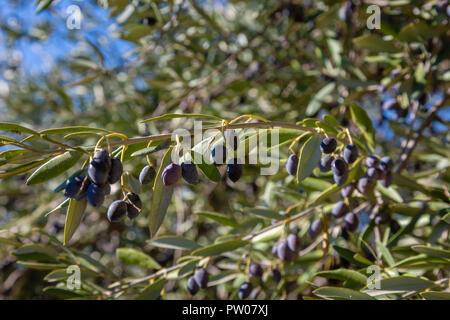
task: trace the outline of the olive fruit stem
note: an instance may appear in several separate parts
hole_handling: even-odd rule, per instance
[[[230,121],[229,124],[234,124],[238,122],[240,120],[246,118],[258,120],[265,122],[269,122],[270,121],[266,119],[259,116],[246,114],[244,115],[238,116],[238,117]]]
[[[304,137],[310,134],[310,132],[304,132],[304,133],[294,139],[292,143],[290,144],[289,149],[291,152],[295,154],[296,153],[293,149],[293,148],[298,141],[299,141]]]
[[[154,167],[154,166],[150,159],[149,154],[146,155],[147,162],[153,169]],[[149,141],[147,145],[147,148],[151,148],[150,147],[153,141]]]
[[[353,142],[353,141],[348,128],[345,128],[345,131],[349,141],[349,145],[350,143],[352,146]]]
[[[118,137],[122,139],[124,141],[128,140],[128,138],[126,135],[118,133],[110,133],[112,134],[104,135],[98,140],[98,141],[94,149],[94,153],[101,148],[100,147],[100,146],[102,142],[106,139],[108,139],[108,147],[110,147],[109,140],[110,137]]]

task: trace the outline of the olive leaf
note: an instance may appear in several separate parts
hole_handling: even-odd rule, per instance
[[[118,258],[122,261],[127,264],[134,265],[142,267],[149,269],[160,269],[161,267],[153,258],[142,252],[138,250],[131,248],[118,248],[116,251]]]
[[[372,122],[365,110],[360,107],[356,105],[352,104],[350,107],[350,111],[352,119],[356,123],[363,134],[368,144],[369,148],[373,151],[375,147],[375,131],[373,127]]]
[[[73,199],[71,199],[68,206],[65,223],[64,232],[64,246],[69,242],[76,230],[80,224],[86,208],[87,206],[87,200],[78,201]]]
[[[75,165],[79,160],[83,154],[81,152],[73,151],[68,151],[61,155],[55,157],[51,159],[40,167],[29,177],[27,181],[27,185],[33,185],[44,182],[51,179],[56,177],[64,173],[69,169]]]
[[[321,287],[313,291],[314,294],[318,296],[326,299],[337,300],[374,300],[376,299],[365,293],[346,288],[334,287]]]
[[[155,282],[150,284],[144,288],[144,289],[136,298],[136,300],[153,300],[157,299],[160,295],[161,292],[164,287],[165,283],[165,278],[161,278]]]
[[[148,224],[149,222],[150,233],[151,237],[154,237],[162,223],[167,211],[174,189],[174,185],[168,186],[164,185],[161,178],[164,168],[171,163],[171,154],[172,148],[169,148],[166,152],[162,160],[160,167],[156,176],[153,188],[153,194],[151,207]]]
[[[150,244],[157,247],[170,249],[193,250],[200,248],[200,245],[199,245],[195,242],[189,239],[178,236],[160,236],[162,237],[155,238],[149,241]]]
[[[192,252],[192,255],[197,256],[212,256],[219,255],[225,252],[232,251],[248,244],[250,242],[238,239],[236,240],[232,240],[219,243],[207,246],[197,249]]]
[[[312,135],[303,145],[299,153],[299,158],[296,178],[296,182],[299,183],[306,178],[310,176],[314,169],[318,164],[320,160],[321,156],[321,152],[320,145],[322,140],[321,136],[317,135]]]

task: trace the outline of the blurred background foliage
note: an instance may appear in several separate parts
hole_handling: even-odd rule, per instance
[[[125,0],[42,1],[8,0],[0,3],[0,121],[18,123],[37,130],[75,125],[96,127],[126,134],[130,137],[168,133],[179,127],[191,129],[193,121],[184,119],[141,124],[140,120],[171,113],[203,113],[231,119],[242,114],[258,115],[270,120],[295,123],[309,117],[320,118],[329,113],[356,135],[358,130],[351,118],[349,104],[358,104],[366,111],[376,132],[376,154],[391,156],[411,181],[394,189],[398,197],[392,212],[403,227],[426,204],[413,230],[409,230],[381,263],[383,267],[420,253],[410,249],[412,244],[434,244],[448,253],[448,223],[440,221],[448,209],[449,157],[448,143],[450,56],[449,10],[442,9],[442,1],[369,1],[355,0],[350,7],[346,1],[265,1]],[[60,244],[65,218],[65,209],[45,215],[63,201],[62,194],[52,191],[75,170],[37,187],[25,186],[26,175],[0,180],[0,220],[2,244],[0,250],[0,299],[36,299],[81,297],[110,298],[108,286],[119,279],[143,277],[162,267],[170,267],[178,262],[184,251],[157,247],[151,243],[145,213],[132,222],[110,224],[105,217],[106,208],[90,208],[72,240],[68,255],[75,254],[89,271],[81,293],[69,292],[50,286],[65,277],[43,278],[51,271],[61,268],[61,261],[45,266],[17,263],[18,256],[10,253],[21,243],[41,243],[61,252]],[[197,186],[181,186],[176,189],[159,235],[177,235],[207,246],[220,236],[254,232],[270,225],[270,220],[243,211],[261,205],[274,215],[293,204],[306,201],[325,187],[297,187],[282,170],[276,176],[260,177],[256,167],[246,166],[243,179],[231,187],[226,181],[216,184],[205,180]],[[333,249],[323,258],[320,247],[295,263],[285,291],[263,293],[260,298],[299,298],[310,295],[317,286],[343,285],[341,280],[314,277],[315,272],[348,266]],[[211,273],[216,275],[217,285],[198,293],[199,298],[233,298],[243,277],[235,264],[241,257],[238,251],[211,263]],[[402,273],[424,276],[433,281],[448,278],[448,256],[423,261],[417,266],[404,269]],[[119,259],[116,250],[125,247],[141,250],[158,262],[145,267],[128,265]],[[165,284],[164,299],[188,298],[184,277],[169,279]],[[66,25],[69,5],[78,5],[82,12],[81,30],[70,30]],[[366,26],[369,4],[378,4],[381,10],[381,29],[369,30]],[[240,223],[241,229],[218,223],[197,212],[219,212]],[[398,159],[408,140],[419,132],[421,137],[405,163]],[[125,163],[126,170],[136,177],[146,163],[144,157],[136,157]],[[69,139],[72,145],[94,146],[98,137],[82,136]],[[264,244],[255,251],[255,259],[270,263],[269,247]],[[134,298],[144,287],[144,283],[111,297]],[[143,186],[144,213],[150,209],[150,189]],[[302,237],[307,233],[310,219],[296,221]],[[383,103],[391,99],[398,101],[396,109],[383,109]],[[367,250],[347,245],[374,262]],[[48,148],[48,143],[39,141],[30,142],[36,148]],[[341,236],[333,243],[346,246]],[[385,270],[387,276],[399,275],[396,271]],[[434,194],[419,188],[433,188]],[[288,151],[286,147],[282,152],[286,159]]]

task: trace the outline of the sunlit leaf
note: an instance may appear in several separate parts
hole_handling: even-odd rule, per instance
[[[157,269],[162,268],[153,258],[142,252],[138,250],[131,248],[118,248],[116,251],[118,258],[122,261],[127,264],[134,265],[150,269]]]
[[[230,240],[232,241],[228,241],[203,247],[195,250],[192,253],[192,255],[197,256],[214,256],[219,255],[226,252],[235,250],[236,249],[244,246],[248,244],[249,243],[248,241],[240,240]]]
[[[155,179],[153,190],[153,194],[151,208],[149,218],[149,225],[151,238],[155,236],[165,216],[174,190],[174,185],[168,186],[164,185],[161,178],[164,168],[171,163],[171,154],[172,148],[169,148],[166,152],[163,158],[159,169]]]
[[[75,151],[68,151],[61,155],[55,157],[50,160],[44,164],[39,168],[29,177],[27,181],[27,185],[33,185],[44,182],[51,179],[56,177],[66,172],[77,163],[83,154],[79,152]]]
[[[86,208],[87,204],[87,200],[77,201],[71,198],[68,208],[66,216],[64,232],[64,245],[67,245],[73,235],[80,224]]]
[[[157,247],[165,248],[170,249],[193,250],[200,248],[200,245],[199,245],[195,242],[189,239],[178,236],[160,236],[160,237],[150,240],[150,244]]]

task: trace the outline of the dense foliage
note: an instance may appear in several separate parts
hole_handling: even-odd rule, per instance
[[[63,53],[48,72],[30,76],[19,59],[1,60],[0,105],[0,298],[125,299],[449,299],[450,151],[448,147],[450,56],[449,6],[446,1],[327,1],[284,1],[107,0],[80,2],[84,18],[80,30],[70,30],[66,35],[82,49]],[[41,0],[32,9],[49,20],[26,27],[0,22],[4,42],[11,51],[23,41],[44,42],[66,24],[57,19],[70,3]],[[239,163],[236,151],[249,146],[257,134],[267,134],[271,152],[279,151],[279,170],[273,175],[261,175],[265,161]],[[100,23],[95,9],[110,15],[107,26],[130,50],[113,64],[104,50],[108,39],[82,34],[86,25]],[[203,129],[217,129],[218,133],[186,148],[182,142],[192,133],[170,137],[178,129],[194,130],[194,121],[202,121]],[[374,3],[380,11],[380,29],[369,29],[366,24],[372,13],[366,10]],[[71,286],[76,270],[80,270],[80,288]],[[171,157],[173,149],[184,156],[176,164]],[[10,0],[10,4],[20,10],[22,3]],[[201,163],[189,161],[200,154]]]

